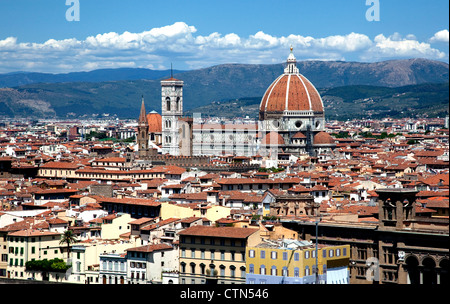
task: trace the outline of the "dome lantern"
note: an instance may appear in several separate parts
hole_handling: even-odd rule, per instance
[[[293,48],[291,45],[290,49],[290,53],[287,59],[287,65],[283,72],[286,74],[299,74],[299,70],[296,65],[297,62],[295,57],[293,53]]]

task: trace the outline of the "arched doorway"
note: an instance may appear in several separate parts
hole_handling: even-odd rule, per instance
[[[444,259],[440,261],[439,265],[440,269],[440,274],[439,272],[440,277],[439,284],[448,285],[449,283],[449,261],[448,259]]]
[[[423,284],[428,285],[433,284],[437,284],[436,264],[434,260],[432,258],[428,257],[424,259],[422,263],[423,267]]]
[[[419,263],[416,257],[414,256],[409,256],[405,261],[406,266],[405,267],[408,276],[407,279],[407,284],[420,284],[420,273],[418,267]]]

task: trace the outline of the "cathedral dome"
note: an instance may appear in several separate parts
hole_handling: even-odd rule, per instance
[[[323,131],[318,133],[314,136],[313,143],[315,145],[326,145],[335,144],[335,139],[329,134]]]
[[[267,89],[260,103],[260,119],[263,120],[267,118],[267,114],[272,117],[277,115],[281,115],[284,111],[311,111],[317,113],[323,113],[324,109],[322,100],[317,90],[307,78],[301,74],[296,66],[296,60],[292,53],[292,47],[291,52],[288,58],[286,67],[283,74],[278,77]]]
[[[285,142],[282,136],[278,133],[274,131],[272,131],[264,136],[262,139],[261,144],[264,145],[284,145],[285,143]]]
[[[148,132],[151,133],[161,133],[162,131],[162,116],[156,112],[154,111],[153,111],[147,114],[148,127],[149,125]]]

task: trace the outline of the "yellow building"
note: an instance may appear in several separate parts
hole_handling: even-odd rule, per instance
[[[17,279],[29,279],[33,278],[39,280],[59,281],[64,277],[65,273],[56,273],[44,274],[38,271],[26,271],[25,263],[34,260],[51,260],[56,258],[66,260],[67,257],[63,248],[66,245],[60,245],[61,233],[29,229],[8,233],[7,241],[8,251],[8,256],[7,277]]]
[[[126,213],[114,213],[98,219],[102,221],[101,228],[101,238],[107,240],[120,239],[123,234],[131,232],[131,227],[129,224],[132,220],[131,215]]]
[[[183,284],[245,284],[246,270],[245,254],[247,246],[254,246],[260,241],[259,230],[250,228],[221,227],[201,226],[192,226],[180,232],[179,253],[180,270],[179,271],[179,282]]]
[[[206,218],[212,222],[214,222],[222,218],[228,217],[231,213],[231,208],[217,205],[206,204],[195,204],[195,206],[192,204],[177,204],[166,202],[161,202],[160,216],[162,220],[170,218],[180,218],[197,217],[201,217]]]
[[[317,279],[319,283],[336,284],[348,284],[349,274],[348,265],[349,267],[350,245],[330,246],[319,245],[317,252],[318,273],[317,278],[315,273],[316,265],[316,250],[315,245],[307,241],[286,240],[280,241],[265,240],[257,245],[246,248],[246,267],[247,271],[246,280],[246,284],[315,284]]]

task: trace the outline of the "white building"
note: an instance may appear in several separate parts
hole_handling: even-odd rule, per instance
[[[166,244],[155,244],[151,245],[147,245],[139,247],[131,248],[127,250],[127,279],[129,284],[147,284],[162,283],[162,274],[163,270],[166,272],[176,272],[178,269],[178,249]]]

